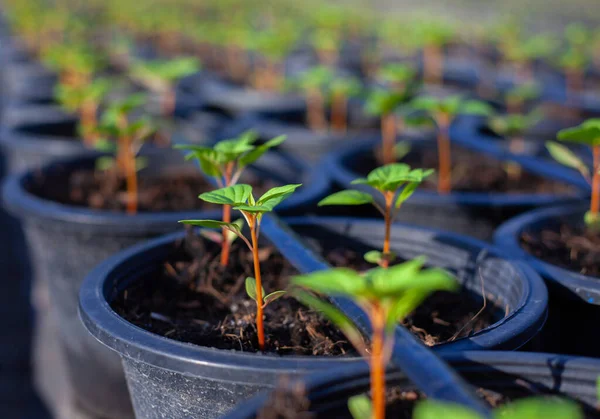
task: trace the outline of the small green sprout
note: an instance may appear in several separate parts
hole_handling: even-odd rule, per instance
[[[71,84],[59,83],[55,88],[55,96],[63,108],[68,111],[77,113],[79,116],[79,128],[85,144],[89,147],[93,147],[98,137],[98,126],[97,116],[98,108],[105,96],[110,92],[114,82],[108,78],[97,78],[88,83],[75,85]]]
[[[507,112],[517,114],[523,112],[525,103],[532,100],[539,98],[541,90],[538,84],[531,82],[519,84],[507,90],[504,94],[504,101],[506,105]]]
[[[354,180],[351,184],[362,185],[367,185],[383,195],[384,201],[383,207],[377,202],[372,194],[355,190],[344,190],[330,195],[319,202],[318,206],[339,205],[356,205],[371,204],[384,216],[385,232],[382,252],[373,251],[364,255],[368,262],[375,263],[387,269],[394,256],[390,250],[391,226],[402,205],[414,192],[424,179],[432,174],[434,170],[412,169],[407,165],[400,163],[393,163],[375,169],[369,173],[367,177]]]
[[[348,127],[348,100],[353,97],[358,96],[362,91],[362,84],[358,78],[351,76],[335,76],[329,86],[331,101],[331,129],[338,132],[345,133]]]
[[[425,258],[421,257],[386,269],[379,267],[368,271],[363,275],[347,268],[337,268],[294,277],[291,282],[297,288],[292,294],[302,303],[319,311],[339,328],[362,356],[368,359],[371,371],[371,391],[374,407],[367,409],[372,413],[364,418],[385,419],[385,370],[391,355],[394,339],[394,331],[397,324],[404,319],[431,294],[436,291],[455,291],[458,285],[455,279],[446,271],[438,268],[423,269]],[[367,315],[371,324],[371,346],[368,352],[360,332],[352,322],[336,307],[302,288],[327,296],[339,296],[352,299]],[[365,404],[353,402],[350,407],[352,411],[366,413]]]
[[[427,82],[437,84],[442,84],[444,71],[444,47],[450,43],[456,36],[456,28],[450,23],[446,21],[428,19],[430,20],[423,20],[414,24],[409,32],[412,41],[421,47],[423,51],[423,68],[424,78]]]
[[[540,397],[532,397],[515,401],[503,406],[494,409],[493,418],[498,419],[583,419],[584,415],[580,407],[573,401],[565,399],[547,399]],[[451,419],[483,419],[483,416],[463,406],[451,403],[446,403],[433,400],[425,400],[417,404],[413,414],[413,419],[436,419],[440,418]],[[359,417],[355,416],[354,419],[368,419],[368,416]]]
[[[532,67],[533,60],[545,58],[550,58],[556,51],[559,45],[557,40],[552,34],[540,33],[524,39],[518,36],[511,36],[506,38],[499,46],[504,57],[504,59],[516,66],[522,80],[528,82],[533,81]]]
[[[511,152],[519,154],[523,152],[525,147],[523,137],[526,132],[540,122],[542,116],[540,111],[535,109],[527,114],[513,113],[491,116],[488,120],[488,127],[497,134],[506,138],[509,140],[509,148]]]
[[[319,58],[319,62],[323,65],[330,66],[334,66],[338,59],[338,57],[341,39],[341,34],[337,30],[329,28],[317,28],[312,32],[310,41],[316,51]]]
[[[323,131],[327,129],[327,122],[325,106],[325,91],[334,78],[333,72],[328,67],[322,66],[315,66],[301,73],[290,81],[291,85],[297,87],[303,91],[306,99],[307,109],[307,123],[311,130],[318,131]]]
[[[195,73],[199,71],[201,67],[199,60],[194,57],[181,57],[175,59],[165,60],[139,61],[132,64],[130,72],[131,76],[143,84],[148,88],[158,93],[162,96],[162,112],[164,116],[172,116],[175,110],[176,100],[176,93],[174,85],[179,79]]]
[[[235,185],[239,180],[244,171],[249,165],[254,163],[270,149],[279,145],[285,141],[286,136],[279,136],[259,145],[255,144],[257,137],[253,131],[246,131],[236,138],[220,141],[213,148],[208,147],[191,145],[178,145],[174,148],[189,151],[185,159],[195,159],[203,172],[207,175],[214,178],[219,188]],[[222,232],[222,241],[221,266],[228,266],[230,243],[227,239],[228,231],[224,228]],[[231,206],[223,205],[223,221],[227,223],[231,222]]]
[[[96,141],[96,148],[105,151],[111,151],[117,153],[115,158],[107,157],[98,159],[97,166],[101,169],[116,169],[120,175],[125,177],[127,188],[127,213],[136,214],[138,206],[138,191],[137,172],[143,165],[143,160],[138,159],[137,156],[144,142],[155,130],[148,117],[140,117],[132,122],[131,115],[146,103],[146,96],[142,94],[133,94],[123,100],[112,103],[103,113],[98,128],[98,134],[104,137]]]
[[[587,165],[574,153],[566,147],[558,143],[552,142],[547,142],[546,145],[552,157],[560,163],[564,165],[578,170],[587,181],[591,184],[592,192],[590,209],[585,215],[585,221],[589,228],[595,231],[600,229],[600,123],[600,118],[592,118],[577,126],[559,131],[557,137],[560,141],[586,145],[592,149],[593,158],[592,171],[591,176]]]
[[[87,44],[78,43],[66,44],[55,44],[48,48],[42,58],[43,62],[50,68],[58,72],[61,85],[67,85],[76,86],[89,83],[92,76],[103,68],[106,63],[104,57]]]
[[[492,108],[484,102],[476,100],[467,100],[459,95],[454,95],[444,98],[438,98],[431,96],[423,96],[415,98],[410,105],[412,109],[419,111],[426,111],[437,125],[438,132],[437,136],[438,148],[439,171],[438,192],[442,194],[447,194],[451,192],[451,145],[449,132],[452,122],[459,114],[482,115],[486,116],[492,114]]]
[[[366,109],[367,113],[381,117],[381,126],[383,161],[385,163],[392,163],[395,159],[394,147],[397,135],[403,128],[404,122],[396,111],[411,100],[418,86],[416,78],[417,73],[411,67],[400,64],[390,64],[381,68],[377,77],[387,86],[385,88],[379,87],[374,89],[370,94],[367,100]]]
[[[255,301],[257,306],[256,317],[258,344],[261,351],[265,349],[263,310],[266,305],[284,294],[280,291],[276,291],[269,294],[264,294],[262,284],[259,254],[258,239],[260,232],[260,226],[262,218],[265,213],[272,212],[276,206],[291,195],[301,184],[286,185],[273,188],[266,192],[257,201],[252,194],[252,186],[244,184],[240,184],[204,193],[198,197],[206,202],[223,205],[228,205],[241,212],[248,226],[251,236],[250,240],[243,234],[239,224],[212,220],[182,220],[180,223],[202,227],[226,229],[244,241],[252,253],[255,277],[246,279],[246,289],[249,296]]]

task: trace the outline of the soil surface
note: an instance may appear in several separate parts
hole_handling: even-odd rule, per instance
[[[219,349],[231,349],[249,352],[258,352],[255,324],[255,303],[247,296],[244,285],[246,276],[254,277],[251,253],[241,241],[234,242],[229,267],[224,270],[220,265],[220,248],[190,233],[172,259],[167,262],[162,270],[149,275],[120,294],[113,304],[115,311],[130,322],[144,329],[171,339]],[[341,332],[316,312],[304,307],[293,298],[285,296],[267,305],[264,312],[267,352],[283,355],[354,355],[354,351]],[[298,272],[269,246],[261,249],[261,265],[263,285],[267,293],[287,288],[289,278]]]
[[[550,228],[534,233],[523,233],[520,239],[521,245],[527,252],[544,261],[554,265],[559,266],[584,275],[600,278],[600,233],[590,231],[582,226],[575,226],[563,224],[556,228]]]
[[[77,170],[67,173],[62,173],[46,177],[36,177],[28,189],[37,196],[66,205],[96,209],[122,212],[126,211],[127,196],[125,180],[109,171]],[[160,176],[139,176],[138,207],[138,212],[166,212],[213,209],[219,207],[214,204],[207,203],[199,199],[198,195],[215,189],[196,169],[180,169],[163,172]],[[276,184],[269,181],[263,181],[248,175],[243,181],[252,185],[254,189],[254,196],[258,196]]]
[[[444,292],[437,292],[433,294],[426,300],[404,321],[404,325],[408,328],[428,346],[451,341],[461,338],[470,336],[496,322],[503,314],[504,310],[496,306],[493,301],[487,301],[485,305],[477,301],[465,291],[456,293]],[[375,267],[364,260],[362,254],[348,249],[332,249],[326,256],[327,261],[334,266],[346,266],[358,271],[364,271]],[[398,258],[392,265],[404,262]]]
[[[459,192],[500,193],[539,193],[562,194],[574,193],[572,187],[566,184],[544,178],[516,168],[516,174],[509,175],[509,171],[513,171],[506,162],[500,161],[476,152],[453,145],[451,154],[452,162],[452,190]],[[438,161],[437,148],[422,150],[416,150],[408,154],[401,162],[408,164],[413,168],[430,168],[435,169],[436,173],[428,178],[420,187],[425,190],[437,190],[437,181]],[[363,158],[359,167],[354,168],[360,176],[365,176],[372,170],[381,165],[374,153]]]

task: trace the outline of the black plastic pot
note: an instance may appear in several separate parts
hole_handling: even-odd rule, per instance
[[[173,245],[184,236],[179,233],[136,246],[112,257],[88,275],[81,289],[80,311],[84,324],[97,339],[120,354],[123,360],[130,390],[138,419],[170,417],[216,417],[260,390],[275,385],[278,375],[295,375],[340,362],[347,366],[358,361],[346,360],[263,356],[204,348],[167,339],[137,328],[113,312],[109,305],[117,293],[154,270],[161,269],[166,258],[177,248]],[[431,264],[453,268],[468,289],[480,287],[476,272],[480,272],[490,283],[489,293],[503,298],[510,314],[493,326],[470,337],[440,346],[438,350],[453,352],[464,348],[479,349],[501,347],[515,348],[522,344],[540,328],[545,318],[546,291],[540,279],[525,267],[499,259],[494,249],[471,240],[414,228],[402,228],[403,239],[396,242],[394,248],[403,258],[425,253],[431,257]],[[418,353],[403,337],[399,327],[399,347],[394,350],[408,362],[409,374],[434,391],[446,390],[446,397],[459,397],[451,390],[456,383],[448,375],[431,373],[436,359],[427,351]],[[302,272],[323,268],[324,264],[271,216],[263,219],[263,235],[280,250],[285,258]],[[291,226],[302,236],[329,245],[323,238],[340,241],[352,237],[354,230],[377,232],[381,226],[380,222],[360,223],[354,227],[348,220],[290,219]],[[360,322],[360,311],[350,316]],[[374,236],[368,235],[364,240],[371,240]]]
[[[572,185],[574,190],[574,195],[498,193],[482,193],[454,192],[444,196],[432,191],[417,190],[409,200],[405,202],[398,216],[398,221],[419,225],[449,230],[487,240],[491,239],[495,227],[510,217],[530,209],[560,203],[576,202],[589,194],[589,186],[579,177],[570,170],[555,164],[551,164],[526,156],[516,156],[486,141],[471,128],[466,128],[464,124],[457,124],[451,132],[453,143],[502,161],[514,161],[520,164],[524,170],[557,181]],[[360,185],[350,185],[353,180],[361,177],[356,171],[363,156],[373,156],[373,150],[380,144],[380,139],[376,138],[347,146],[327,156],[324,164],[330,169],[333,180],[341,187],[345,188],[369,189]],[[431,140],[421,140],[401,139],[411,144],[411,153],[417,153],[427,148],[436,147]]]
[[[177,220],[201,217],[218,219],[221,213],[218,209],[201,213],[196,211],[173,213],[141,213],[133,217],[125,214],[68,206],[42,199],[29,192],[28,186],[34,177],[40,173],[59,182],[65,172],[78,168],[93,167],[97,154],[48,165],[40,169],[8,177],[4,185],[3,196],[5,205],[9,211],[21,220],[28,240],[37,281],[44,283],[49,287],[52,304],[57,310],[59,330],[59,339],[65,353],[71,381],[78,404],[103,417],[120,418],[132,417],[119,358],[98,344],[88,335],[77,318],[77,304],[79,287],[85,276],[95,265],[119,250],[151,237],[180,229]],[[327,193],[329,181],[321,172],[304,173],[305,185],[296,194],[280,206],[281,211],[305,211]],[[140,172],[140,176],[153,175],[184,166],[183,159],[180,153],[161,150],[150,155],[150,166]],[[258,176],[266,176],[279,183],[288,183],[290,167],[281,163],[282,171],[267,173],[259,168],[253,169]]]
[[[86,150],[82,142],[77,135],[77,119],[74,115],[66,114],[59,106],[29,105],[28,106],[8,108],[3,116],[0,131],[0,146],[7,161],[8,171],[14,173],[28,169],[37,168],[53,160],[81,154]]]
[[[4,92],[7,104],[42,104],[52,102],[54,97],[54,89],[57,79],[56,74],[42,65],[37,61],[8,61],[4,66],[2,73],[3,92]]]
[[[589,336],[596,336],[600,331],[597,326],[600,322],[600,280],[595,277],[586,276],[543,261],[525,251],[521,246],[520,239],[523,233],[535,233],[544,228],[558,227],[562,222],[575,226],[583,224],[583,215],[589,208],[584,204],[580,204],[560,206],[528,212],[510,220],[500,226],[494,236],[495,243],[514,257],[524,261],[539,273],[546,281],[550,294],[549,321],[542,334],[542,341],[550,350],[564,353],[597,356],[600,349],[600,341]]]
[[[287,93],[274,93],[259,91],[234,84],[214,75],[201,73],[181,81],[180,88],[198,94],[207,106],[214,107],[235,116],[248,112],[271,116],[282,116],[297,115],[303,113],[305,109],[305,100],[300,96]]]
[[[581,358],[539,353],[497,352],[466,352],[443,356],[447,362],[472,385],[503,394],[518,392],[529,394],[536,392],[556,394],[579,401],[590,416],[595,418],[597,402],[596,380],[600,373],[600,361],[592,358]],[[325,372],[308,377],[305,385],[307,396],[310,401],[310,411],[314,413],[315,419],[324,418],[352,418],[347,408],[347,402],[350,397],[368,392],[369,388],[369,372],[366,363],[352,368]],[[241,406],[235,411],[225,417],[225,419],[254,419],[268,401],[270,394],[264,393]],[[415,387],[400,370],[390,370],[387,375],[388,386],[397,386],[404,389],[414,389]]]

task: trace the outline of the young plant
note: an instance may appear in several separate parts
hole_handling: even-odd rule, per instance
[[[555,53],[558,46],[557,40],[552,35],[548,34],[540,33],[524,39],[518,36],[512,36],[507,38],[504,42],[499,45],[504,59],[515,67],[522,82],[529,82],[533,81],[533,72],[532,65],[534,61],[538,59],[549,58]]]
[[[413,26],[411,33],[413,41],[422,46],[423,56],[423,72],[424,78],[427,82],[435,84],[442,84],[444,71],[444,49],[456,36],[454,27],[447,22],[439,20],[430,20],[424,20]]]
[[[175,59],[165,60],[139,61],[133,64],[130,71],[132,77],[140,82],[151,90],[161,95],[161,106],[163,115],[169,117],[174,114],[176,102],[176,96],[175,83],[182,78],[195,73],[199,71],[201,67],[198,59],[194,57],[183,57]]]
[[[219,188],[235,185],[238,181],[246,167],[255,162],[271,148],[278,146],[285,141],[286,136],[279,136],[259,145],[255,144],[257,137],[253,131],[246,131],[236,138],[218,142],[213,148],[208,147],[191,145],[179,145],[174,148],[190,151],[185,159],[195,159],[204,173],[214,178]],[[228,266],[230,243],[228,239],[228,230],[223,227],[221,245],[222,245],[221,266]],[[222,220],[226,223],[231,223],[231,206],[224,204]]]
[[[295,79],[291,81],[291,84],[301,89],[304,93],[306,99],[307,109],[307,123],[310,129],[314,131],[323,131],[327,129],[327,122],[325,100],[325,90],[334,78],[332,71],[328,67],[322,66],[315,66],[299,74]]]
[[[546,143],[548,149],[553,158],[562,164],[575,169],[579,171],[582,175],[591,185],[592,190],[590,210],[585,215],[585,221],[588,227],[595,231],[600,231],[600,118],[593,118],[586,121],[578,126],[559,131],[557,137],[560,141],[586,145],[591,148],[593,156],[592,171],[591,176],[587,165],[574,153],[566,147],[560,144],[552,142]]]
[[[506,138],[509,140],[509,150],[514,153],[519,154],[524,152],[525,147],[524,134],[541,120],[541,114],[539,110],[535,109],[527,114],[515,113],[511,113],[500,115],[493,115],[488,120],[488,127],[497,134]]]
[[[367,178],[361,178],[354,180],[352,184],[369,186],[382,195],[384,203],[383,207],[378,203],[373,194],[356,190],[344,190],[330,195],[319,202],[318,206],[341,205],[358,205],[371,204],[384,216],[385,230],[383,248],[382,252],[369,252],[366,256],[369,262],[377,264],[386,269],[394,258],[390,250],[391,226],[403,203],[409,198],[424,179],[432,174],[434,170],[412,169],[407,165],[402,163],[392,163],[373,170],[368,174]]]
[[[77,86],[88,84],[95,73],[102,69],[105,63],[104,57],[88,45],[80,43],[74,43],[72,44],[57,44],[53,45],[46,50],[42,60],[48,67],[58,72],[60,83],[64,85]]]
[[[401,106],[407,103],[413,96],[418,86],[416,79],[416,72],[411,67],[400,64],[390,64],[380,69],[378,76],[379,80],[384,84],[385,88],[378,87],[371,92],[367,100],[366,107],[366,111],[371,114],[381,116],[381,122],[382,148],[383,162],[387,164],[395,161],[394,150],[397,134],[403,130],[404,123],[402,119],[396,112]]]
[[[584,415],[580,407],[573,401],[567,399],[563,399],[536,397],[524,398],[494,409],[492,417],[495,419],[583,419]],[[446,403],[433,400],[425,400],[418,403],[413,413],[413,419],[436,419],[440,418],[449,419],[485,419],[478,413],[473,411],[466,407],[451,403]],[[354,419],[368,419],[367,416],[354,417]]]
[[[113,80],[106,78],[97,78],[85,84],[79,84],[75,85],[62,83],[57,84],[55,91],[55,96],[63,108],[68,111],[79,114],[79,130],[87,147],[93,147],[98,137],[98,125],[97,116],[98,108],[105,96],[110,92],[113,85]]]
[[[348,124],[348,101],[351,97],[358,96],[362,91],[362,84],[356,77],[348,76],[339,76],[341,77],[336,77],[330,82],[329,86],[331,101],[331,121],[330,125],[332,130],[343,133],[347,132]]]
[[[484,102],[473,100],[465,100],[461,95],[453,95],[445,98],[438,98],[430,96],[424,96],[416,98],[410,105],[412,109],[428,113],[437,126],[437,135],[439,168],[438,191],[441,194],[447,194],[451,192],[451,154],[450,127],[455,118],[460,114],[483,115],[490,115],[492,112],[492,108]]]
[[[572,23],[565,28],[564,36],[567,43],[567,50],[559,56],[558,64],[564,72],[566,80],[567,95],[570,97],[584,89],[585,71],[592,61],[592,55],[590,49],[593,37],[592,32],[582,24]]]
[[[137,172],[140,167],[140,161],[137,156],[145,140],[155,131],[148,117],[142,117],[132,121],[132,113],[140,109],[146,102],[146,97],[142,94],[133,94],[128,97],[109,106],[103,114],[98,128],[99,134],[105,137],[96,141],[96,147],[102,150],[116,152],[116,158],[101,158],[97,164],[100,169],[116,169],[117,174],[125,178],[127,190],[127,202],[126,206],[128,214],[136,214],[138,207],[138,191]]]
[[[279,91],[283,88],[285,80],[285,74],[283,66],[283,62],[295,45],[298,38],[298,32],[294,26],[279,23],[279,26],[255,32],[255,38],[249,47],[260,53],[263,59],[256,64],[254,70],[253,84],[256,89],[271,91]]]
[[[325,296],[339,296],[352,299],[367,315],[371,324],[371,344],[368,352],[359,330],[346,316],[333,305],[306,291],[295,290],[294,295],[300,302],[321,312],[339,328],[362,356],[366,358],[370,366],[370,374],[372,405],[368,399],[362,399],[361,404],[367,403],[364,418],[385,419],[385,370],[390,358],[394,340],[394,331],[398,323],[404,319],[432,293],[436,291],[455,291],[458,283],[448,272],[437,268],[422,269],[426,258],[418,258],[386,269],[378,267],[368,271],[363,275],[347,268],[338,268],[295,277],[291,280],[294,286],[307,289]],[[356,411],[356,405],[349,405],[351,411]]]
[[[540,87],[535,83],[525,83],[519,84],[507,90],[504,94],[504,102],[506,106],[507,113],[512,114],[518,114],[523,113],[526,102],[539,98],[541,91]]]
[[[266,192],[259,198],[255,199],[252,194],[252,186],[244,184],[238,184],[202,194],[198,197],[206,202],[223,205],[228,205],[241,212],[250,230],[250,241],[242,232],[239,224],[212,220],[182,220],[181,223],[208,228],[224,228],[237,236],[244,241],[252,253],[255,278],[246,278],[246,290],[248,294],[256,303],[256,321],[259,349],[264,352],[265,346],[265,340],[263,314],[264,306],[283,295],[283,291],[276,291],[269,294],[265,294],[261,278],[258,238],[259,238],[261,221],[264,214],[273,211],[275,207],[292,194],[302,184],[295,184],[276,187]]]

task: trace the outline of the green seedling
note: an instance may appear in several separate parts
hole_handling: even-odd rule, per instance
[[[58,83],[55,89],[55,96],[63,108],[68,111],[79,114],[79,130],[87,147],[93,147],[98,137],[98,125],[97,116],[98,108],[102,101],[111,90],[113,84],[113,80],[106,78],[97,78],[85,84],[75,84],[77,85]]]
[[[131,66],[130,75],[151,90],[161,95],[161,102],[162,114],[168,117],[172,116],[175,110],[176,100],[176,96],[175,83],[182,78],[195,73],[199,71],[201,67],[199,60],[194,57],[181,57],[181,58],[166,60],[140,61],[136,62]]]
[[[101,150],[115,152],[115,158],[107,157],[98,160],[97,165],[100,169],[116,169],[117,173],[126,179],[127,195],[127,203],[126,208],[128,214],[136,214],[138,207],[138,189],[137,172],[143,165],[143,161],[137,157],[145,140],[155,131],[149,119],[145,116],[132,121],[132,114],[140,109],[146,102],[146,97],[142,94],[133,94],[124,99],[113,103],[104,111],[99,124],[98,131],[101,138],[96,141],[96,147]]]
[[[316,28],[311,35],[311,44],[317,52],[319,58],[319,62],[323,65],[330,66],[334,66],[338,59],[339,51],[341,40],[341,34],[337,30],[329,28]]]
[[[328,67],[322,66],[315,66],[301,73],[293,80],[291,80],[291,85],[298,88],[304,92],[307,108],[307,123],[310,129],[314,131],[325,131],[327,128],[327,122],[325,102],[325,90],[335,77],[332,72]]]
[[[341,205],[358,205],[371,204],[384,216],[385,232],[382,252],[371,251],[366,255],[367,261],[378,264],[382,267],[387,268],[394,257],[390,249],[391,226],[402,205],[414,192],[424,179],[432,174],[434,170],[412,169],[407,165],[400,163],[392,163],[373,170],[369,173],[367,177],[354,180],[351,184],[360,185],[368,185],[383,196],[384,205],[382,206],[378,203],[373,194],[356,190],[344,190],[330,195],[319,202],[318,206]]]
[[[341,77],[336,77],[330,82],[329,87],[331,102],[331,130],[342,133],[347,132],[348,126],[348,100],[361,94],[362,90],[362,84],[358,78],[350,76],[339,76]]]
[[[351,402],[350,410],[354,412],[359,410],[365,414],[364,418],[385,419],[385,370],[390,358],[394,342],[394,331],[397,324],[404,319],[432,293],[436,291],[453,291],[457,289],[457,282],[448,272],[437,268],[423,269],[425,258],[418,258],[386,269],[379,267],[368,271],[363,275],[347,268],[337,268],[292,278],[292,284],[301,290],[294,290],[294,295],[300,302],[321,312],[339,328],[362,356],[366,358],[370,366],[370,373],[372,404],[368,401],[367,409],[360,409],[356,402]],[[339,296],[352,299],[367,315],[371,324],[371,345],[368,351],[361,334],[352,321],[334,306],[302,288],[327,296]],[[364,407],[364,403],[357,403]]]
[[[564,72],[566,78],[567,92],[569,98],[584,88],[585,72],[588,66],[592,61],[592,55],[590,46],[593,45],[593,33],[588,28],[581,24],[576,23],[572,23],[565,28],[564,36],[567,43],[567,48],[558,58],[558,64]]]
[[[204,173],[214,178],[219,188],[231,186],[237,183],[245,169],[251,164],[255,162],[271,148],[278,146],[285,141],[286,136],[279,136],[259,145],[255,144],[257,137],[253,131],[246,131],[236,138],[218,142],[213,148],[208,147],[191,145],[179,145],[174,148],[190,151],[185,159],[195,159]],[[229,230],[222,228],[222,241],[221,266],[228,266],[230,243],[227,239]],[[227,223],[231,222],[231,206],[224,204],[222,220]]]
[[[450,43],[456,36],[456,31],[453,25],[448,22],[440,20],[432,20],[423,20],[413,25],[409,33],[411,40],[422,48],[423,54],[423,68],[424,78],[427,82],[437,84],[442,84],[443,80],[444,66],[444,47]]]
[[[228,205],[241,212],[250,230],[250,240],[243,234],[239,224],[212,220],[182,220],[181,223],[208,228],[224,228],[242,239],[252,253],[255,277],[246,279],[246,290],[248,294],[256,303],[256,321],[259,349],[264,352],[265,346],[265,340],[263,314],[264,306],[283,295],[283,291],[276,291],[265,295],[261,277],[258,239],[260,232],[260,226],[263,215],[273,211],[275,207],[292,194],[302,184],[295,184],[276,187],[266,192],[259,198],[255,199],[252,194],[252,186],[244,184],[238,184],[202,194],[198,197],[206,202],[223,205]]]
[[[424,96],[414,99],[410,105],[412,109],[426,112],[433,120],[437,126],[437,138],[439,167],[438,190],[439,194],[447,194],[451,192],[451,156],[450,127],[455,118],[460,114],[481,115],[486,116],[492,114],[492,108],[487,104],[483,102],[475,100],[467,100],[459,95],[453,95],[445,98],[438,98],[430,96]]]
[[[550,58],[556,51],[559,45],[558,41],[553,35],[541,33],[529,37],[525,39],[517,36],[508,37],[505,41],[499,45],[501,51],[505,60],[510,63],[516,66],[521,79],[527,82],[533,81],[532,64],[536,59]]]
[[[88,45],[77,43],[75,44],[55,44],[47,48],[42,59],[45,65],[59,73],[60,83],[64,85],[78,86],[88,84],[94,74],[103,68],[105,64],[104,57]]]
[[[506,105],[507,113],[521,114],[524,110],[524,107],[527,102],[539,98],[541,91],[540,87],[535,83],[527,83],[519,84],[507,90],[504,94],[504,101]]]
[[[582,410],[574,401],[563,399],[551,399],[539,397],[533,397],[515,401],[503,406],[494,409],[492,417],[495,419],[583,419],[584,417]],[[417,404],[413,414],[413,419],[436,419],[440,418],[449,419],[485,419],[482,415],[466,407],[451,403],[446,403],[433,400],[425,400]],[[355,415],[354,419],[368,419],[368,416],[356,417]]]
[[[587,145],[591,148],[593,156],[592,171],[591,176],[587,165],[574,153],[566,147],[558,143],[552,142],[546,143],[548,150],[554,159],[564,165],[578,170],[587,181],[591,184],[592,192],[590,209],[585,215],[585,221],[588,227],[595,231],[600,229],[600,123],[600,118],[593,118],[586,121],[580,125],[575,127],[562,130],[557,135],[558,140],[571,143]]]
[[[404,121],[396,112],[399,108],[408,103],[413,96],[418,86],[416,79],[416,72],[411,67],[399,64],[389,64],[380,69],[378,76],[385,86],[376,88],[369,94],[366,105],[366,109],[367,113],[380,116],[381,120],[382,149],[383,159],[383,163],[392,163],[395,159],[394,149],[398,132],[402,132],[404,125]]]

